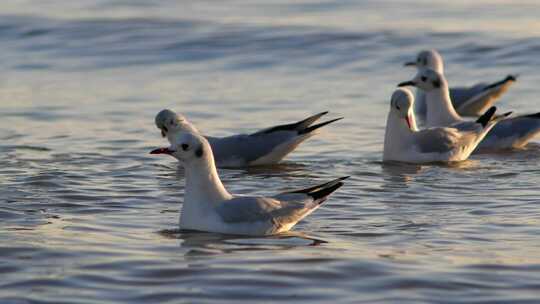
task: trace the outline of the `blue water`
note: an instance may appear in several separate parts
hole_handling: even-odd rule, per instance
[[[435,47],[445,56],[447,75],[451,86],[498,80],[512,72],[521,76],[498,104],[502,109],[523,113],[538,112],[540,5],[536,1],[412,2],[368,1],[117,1],[113,0],[64,1],[7,1],[0,4],[0,303],[185,303],[238,302],[372,303],[376,302],[509,303],[536,303],[540,301],[540,145],[537,140],[522,150],[475,155],[468,161],[452,166],[385,165],[381,164],[384,127],[390,95],[398,82],[410,79],[414,71],[401,66],[420,50]],[[183,171],[172,158],[149,156],[150,149],[167,144],[153,124],[154,114],[166,107],[182,113],[209,135],[226,135],[296,121],[326,109],[331,117],[347,117],[299,147],[279,166],[219,171],[230,192],[269,195],[347,175],[353,176],[325,205],[301,223],[286,237],[250,238],[178,231],[178,214],[183,198]]]

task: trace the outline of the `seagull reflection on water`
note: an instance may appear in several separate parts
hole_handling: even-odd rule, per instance
[[[291,231],[267,237],[255,237],[204,232],[190,230],[166,229],[158,232],[161,236],[172,239],[177,239],[181,241],[179,244],[181,248],[189,250],[186,255],[196,256],[197,255],[209,255],[240,252],[244,251],[271,250],[284,250],[308,246],[318,246],[328,242],[323,240],[309,236],[304,233]]]
[[[401,162],[381,162],[381,166],[383,173],[383,178],[388,182],[382,186],[391,189],[407,188],[409,183],[413,181],[413,177],[433,166],[455,170],[462,171],[476,169],[480,166],[480,161],[468,159],[464,161],[443,163],[430,163],[421,165]]]

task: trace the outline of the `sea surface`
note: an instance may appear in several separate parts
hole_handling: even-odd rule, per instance
[[[540,145],[538,140],[521,150],[475,155],[461,164],[420,166],[382,163],[383,136],[390,96],[398,83],[410,79],[416,71],[402,66],[422,49],[437,48],[444,57],[450,85],[469,85],[481,81],[496,81],[513,72],[521,76],[498,103],[501,109],[530,114],[540,111],[540,3],[536,1],[243,1],[101,0],[69,1],[5,0],[0,3],[0,303],[254,303],[258,302],[331,303],[540,303]],[[279,166],[218,170],[231,193],[270,195],[351,174],[351,178],[317,211],[297,225],[292,233],[278,237],[259,238],[178,231],[178,221],[184,193],[184,171],[173,158],[147,154],[151,149],[168,145],[152,122],[156,113],[166,107],[184,114],[207,135],[228,135],[296,121],[328,109],[328,118],[345,117],[299,147]]]

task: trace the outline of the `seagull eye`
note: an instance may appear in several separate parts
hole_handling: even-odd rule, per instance
[[[421,79],[424,83],[427,79],[427,77],[426,76],[422,76]]]
[[[189,145],[187,144],[182,144],[181,146],[182,150],[186,151],[187,149],[188,151]]]
[[[398,106],[396,106],[396,109],[400,110],[400,107]]]

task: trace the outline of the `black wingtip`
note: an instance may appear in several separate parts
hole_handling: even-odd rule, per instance
[[[263,130],[257,132],[251,135],[268,134],[273,132],[284,131],[299,131],[297,132],[303,131],[323,116],[329,113],[329,111],[325,111],[311,116],[305,119],[295,123],[280,125]]]
[[[352,176],[344,176],[339,178],[338,178],[335,180],[333,181],[342,181],[351,177]]]
[[[319,205],[323,203],[324,202],[326,197],[327,197],[332,193],[344,185],[344,183],[342,182],[337,182],[337,183],[333,185],[315,192],[307,194],[311,197],[316,201],[319,201]]]
[[[324,126],[329,124],[343,119],[345,117],[341,117],[339,118],[338,118],[327,121],[317,124],[310,126],[298,132],[299,135],[306,134],[314,131]]]
[[[510,111],[502,114],[503,117],[507,117],[511,115],[512,113],[513,115],[513,111]],[[539,114],[540,114],[540,113],[536,113]]]
[[[484,128],[489,123],[495,113],[497,109],[495,106],[490,107],[485,113],[476,120],[476,123],[480,123]]]
[[[323,116],[329,113],[329,111],[324,111],[317,114],[311,116],[294,124],[295,125],[298,127],[303,126],[308,126],[312,124]]]
[[[323,186],[316,190],[308,193],[306,194],[308,195],[314,199],[315,201],[319,200],[318,205],[322,204],[326,199],[329,195],[344,185],[342,181],[349,178],[351,176],[345,176],[336,179],[327,183]]]
[[[342,181],[349,178],[351,176],[344,176],[322,184],[307,188],[299,190],[288,192],[286,193],[301,193],[309,195],[312,193],[319,191]]]
[[[534,118],[540,119],[540,112],[537,112],[537,113],[526,115],[523,117]]]
[[[518,75],[516,75],[509,74],[506,78],[500,81],[498,81],[485,87],[482,91],[486,91],[511,81],[515,82],[517,79]]]

